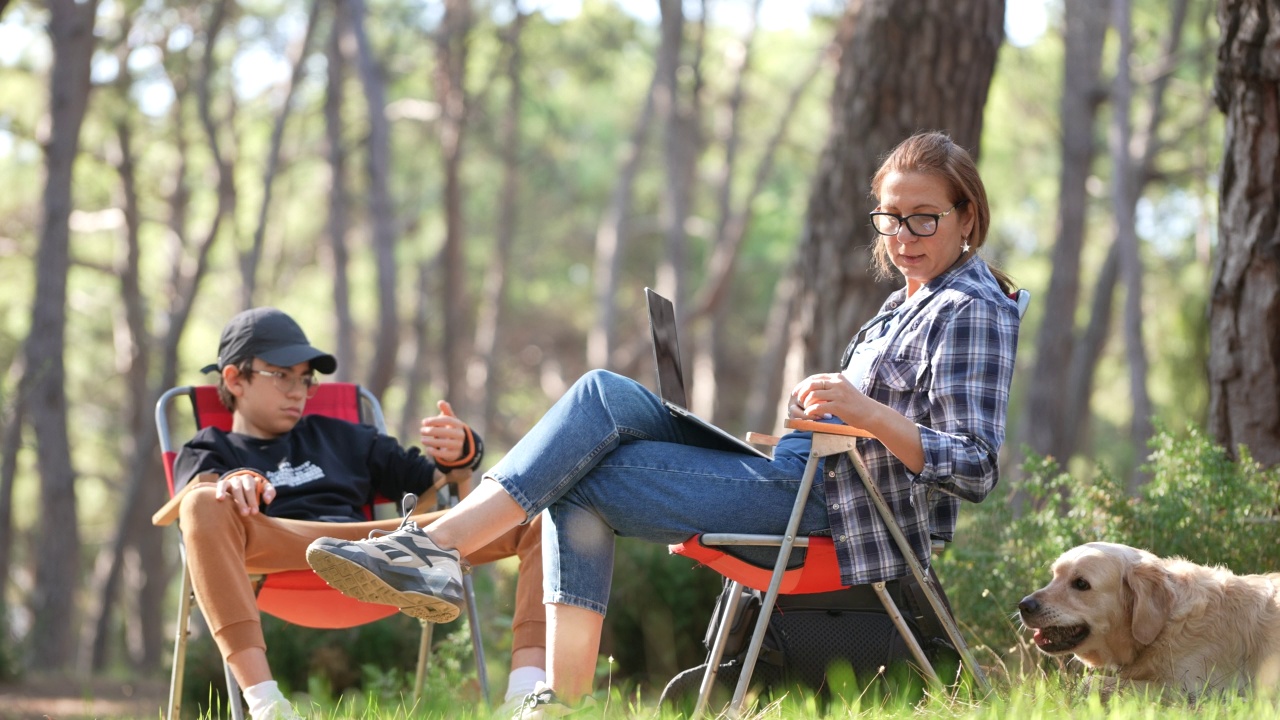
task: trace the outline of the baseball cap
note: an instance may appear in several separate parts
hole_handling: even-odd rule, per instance
[[[256,357],[275,366],[288,367],[303,362],[309,362],[314,370],[328,375],[336,370],[336,358],[311,346],[301,327],[288,315],[276,308],[260,307],[241,312],[235,316],[225,325],[220,338],[217,362],[204,367],[201,372],[207,373]]]

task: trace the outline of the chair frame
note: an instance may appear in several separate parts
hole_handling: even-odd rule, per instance
[[[732,719],[740,716],[769,622],[793,548],[809,546],[809,537],[795,537],[817,470],[823,458],[844,452],[849,456],[858,476],[884,524],[952,644],[982,693],[991,694],[992,687],[969,648],[953,615],[944,600],[932,574],[920,562],[879,489],[870,478],[856,444],[858,438],[873,437],[869,432],[851,426],[790,419],[783,424],[788,429],[812,432],[810,452],[785,533],[781,536],[725,533],[709,533],[699,536],[701,544],[712,547],[745,546],[778,546],[779,551],[750,640],[737,685],[727,712]],[[731,584],[710,653],[693,716],[698,717],[706,710],[735,616],[743,584],[730,578]],[[886,582],[875,582],[872,587],[912,654],[926,680],[936,687],[942,685],[938,675],[886,589]],[[1016,305],[1019,318],[1025,316],[1032,294],[1024,287],[1009,294]],[[776,444],[778,438],[750,433],[748,439],[759,444]]]
[[[179,534],[181,573],[181,588],[177,613],[169,693],[166,720],[177,720],[181,714],[182,692],[191,610],[196,603],[184,545]],[[468,623],[482,697],[488,699],[488,678],[472,579],[470,573],[464,573],[463,582]],[[155,417],[161,451],[167,467],[174,451],[168,416],[176,399],[185,396],[193,400],[198,386],[178,386],[165,391],[156,403]],[[434,623],[421,619],[421,632],[413,692],[414,702],[421,696],[430,659]],[[362,420],[367,416],[379,433],[387,434],[386,422],[378,399],[364,387],[355,385]],[[236,720],[244,720],[243,702],[238,684],[224,658],[223,666],[232,718]],[[440,491],[441,506],[450,507],[457,502],[446,484]],[[266,576],[251,575],[256,592],[260,591]],[[171,495],[173,494],[171,471],[166,467]]]
[[[701,536],[701,542],[708,546],[778,546],[779,553],[753,629],[733,697],[728,708],[728,716],[734,718],[741,715],[750,683],[792,550],[809,545],[809,538],[795,536],[821,459],[844,452],[848,454],[863,485],[954,647],[982,692],[990,693],[991,686],[967,645],[957,623],[942,598],[932,576],[919,561],[879,489],[870,478],[856,446],[857,438],[871,435],[857,428],[800,420],[789,420],[784,423],[788,429],[813,432],[810,452],[785,533],[781,536],[726,533],[709,533]],[[706,710],[737,610],[738,601],[725,602],[693,715],[700,716]],[[936,672],[887,590],[884,582],[875,582],[872,587],[929,682],[936,686],[941,684]],[[732,579],[728,598],[740,598],[742,583]]]

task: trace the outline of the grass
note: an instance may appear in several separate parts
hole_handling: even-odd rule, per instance
[[[1250,720],[1280,716],[1280,706],[1275,695],[1244,698],[1219,696],[1203,698],[1196,702],[1168,702],[1138,695],[1120,695],[1103,704],[1098,695],[1084,692],[1078,680],[1055,674],[1045,674],[1000,688],[986,698],[974,699],[948,694],[928,694],[913,700],[900,697],[874,697],[866,692],[835,699],[826,707],[810,694],[789,694],[762,707],[756,706],[743,717],[747,720],[831,718],[885,718],[907,720],[1051,720],[1164,720]],[[334,700],[323,700],[312,694],[295,696],[295,702],[306,717],[316,720],[422,720],[439,718],[484,720],[507,716],[447,693],[432,695],[416,705],[389,697],[357,693]],[[599,694],[597,707],[572,716],[578,718],[681,720],[687,716],[615,688]],[[212,720],[220,715],[216,712],[200,716],[202,720]]]

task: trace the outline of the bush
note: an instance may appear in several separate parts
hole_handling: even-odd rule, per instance
[[[1239,574],[1270,572],[1280,567],[1280,544],[1275,543],[1280,515],[1280,468],[1262,468],[1242,446],[1236,461],[1194,425],[1180,436],[1162,429],[1151,442],[1151,452],[1142,470],[1149,479],[1133,497],[1127,493],[1124,482],[1104,467],[1093,479],[1076,479],[1063,472],[1051,458],[1031,457],[1023,464],[1024,478],[1018,488],[1024,496],[1021,513],[1013,510],[1013,488],[1001,485],[983,504],[966,507],[955,544],[936,562],[937,570],[971,641],[1005,660],[1015,656],[1056,665],[1029,650],[1015,619],[1019,600],[1049,581],[1049,565],[1066,549],[1088,541],[1111,541],[1144,548],[1162,556],[1181,556],[1198,563],[1224,566]]]

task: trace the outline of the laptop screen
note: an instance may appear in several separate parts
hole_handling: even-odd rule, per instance
[[[687,408],[687,402],[681,364],[677,335],[677,324],[672,303],[649,288],[645,288],[657,371],[658,393],[662,399],[682,408]]]

